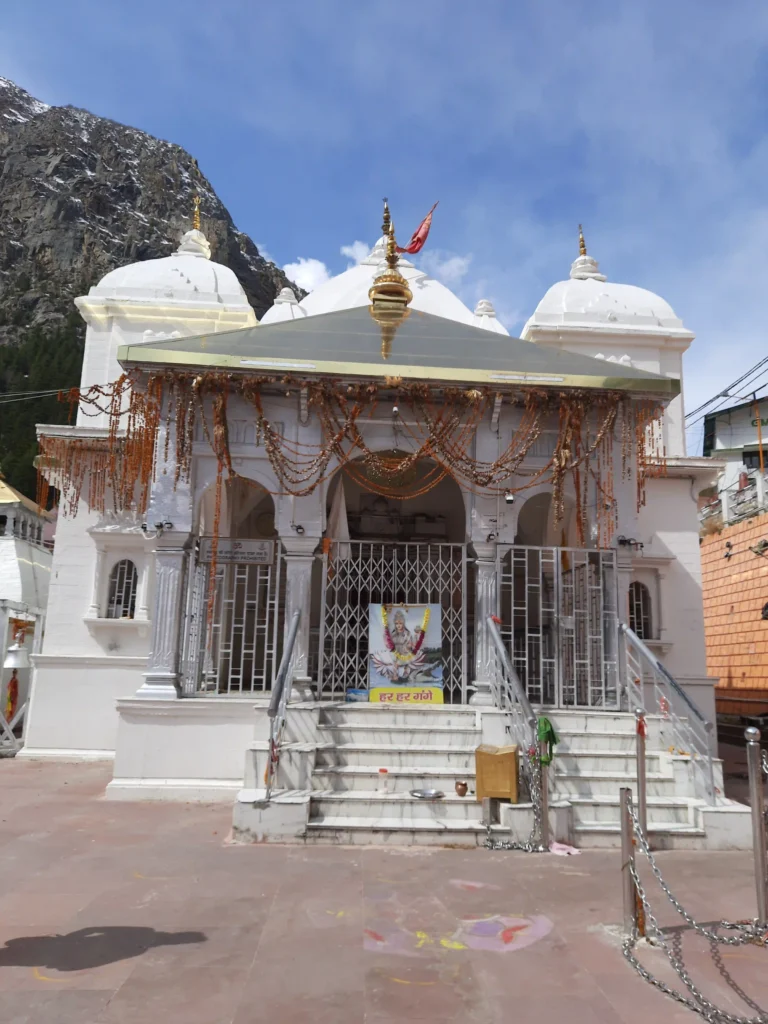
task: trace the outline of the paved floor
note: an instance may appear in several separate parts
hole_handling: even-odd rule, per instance
[[[648,986],[623,961],[616,938],[606,927],[620,921],[619,859],[616,853],[595,850],[572,858],[474,851],[228,846],[230,807],[110,803],[101,798],[109,770],[103,765],[57,765],[3,759],[0,763],[0,1016],[1,1024],[249,1024],[445,1021],[479,1024],[502,1021],[633,1024],[695,1020],[694,1016]],[[747,854],[659,854],[662,869],[686,905],[704,920],[754,915],[753,871]],[[704,945],[681,934],[686,964],[709,996],[732,1013],[753,1014],[734,991],[740,985],[751,998],[768,1006],[767,951],[752,947],[724,951],[719,972]],[[644,960],[670,978],[657,950],[645,950]],[[681,923],[657,897],[662,925]]]

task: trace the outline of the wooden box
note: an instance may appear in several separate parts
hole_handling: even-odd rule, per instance
[[[517,745],[499,747],[488,745],[481,745],[476,750],[476,796],[478,803],[485,798],[503,799],[514,803],[518,803],[518,781],[519,765]]]

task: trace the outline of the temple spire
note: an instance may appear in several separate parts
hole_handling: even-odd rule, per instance
[[[194,206],[193,219],[193,230],[199,231],[201,230],[200,211],[200,207],[201,201],[199,195],[195,194],[193,201]]]
[[[383,201],[384,205],[382,227],[382,233],[385,238],[389,236],[391,223],[391,217],[388,205],[388,200],[385,196]]]
[[[583,228],[581,224],[579,224],[579,256],[587,256],[587,250],[586,246],[583,232]]]

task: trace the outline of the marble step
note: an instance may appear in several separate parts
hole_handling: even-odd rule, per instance
[[[620,788],[628,786],[636,794],[636,777],[633,772],[625,774],[607,771],[596,771],[580,774],[566,774],[559,772],[555,763],[555,774],[550,771],[549,778],[550,792],[562,799],[568,799],[572,796],[609,796],[618,798]],[[672,798],[680,795],[676,791],[675,780],[672,775],[647,773],[647,797],[667,797]]]
[[[447,791],[442,799],[434,801],[422,801],[404,793],[383,794],[375,791],[321,792],[313,791],[310,796],[310,821],[322,821],[328,818],[343,818],[368,819],[373,827],[380,820],[394,820],[417,827],[423,823],[463,821],[481,823],[483,809],[472,797],[461,798]]]
[[[563,730],[558,732],[559,742],[555,750],[559,754],[573,750],[583,750],[587,744],[592,752],[610,752],[619,751],[634,752],[636,748],[636,733],[623,730],[601,730],[590,733],[586,733],[580,730]]]
[[[624,732],[634,734],[636,727],[635,715],[624,712],[604,711],[565,710],[533,709],[537,714],[549,718],[558,733],[582,733],[590,736],[596,732]]]
[[[596,751],[582,749],[561,752],[558,746],[555,757],[556,771],[560,774],[589,774],[593,772],[609,772],[623,774],[635,774],[637,769],[637,760],[634,752],[614,751]],[[650,774],[663,774],[662,755],[649,751],[646,755],[646,772]]]
[[[482,732],[473,726],[430,725],[355,723],[351,724],[320,724],[318,730],[321,740],[337,744],[372,745],[384,744],[403,747],[422,746],[477,747],[482,741]]]
[[[339,725],[362,726],[374,724],[386,724],[392,726],[402,726],[474,728],[479,726],[479,716],[475,709],[468,706],[458,705],[434,705],[428,708],[410,707],[395,708],[385,705],[350,702],[352,703],[325,704],[320,708],[319,725]]]
[[[704,830],[694,825],[679,823],[649,824],[648,833],[653,849],[702,849],[707,835]],[[575,846],[582,848],[610,848],[619,849],[621,845],[621,837],[619,825],[597,821],[587,821],[573,827]]]
[[[352,765],[367,766],[374,765],[378,768],[392,769],[402,767],[428,767],[432,766],[452,768],[460,772],[474,772],[475,764],[475,744],[465,747],[445,745],[414,745],[406,748],[395,744],[351,744],[328,744],[317,747],[315,768],[321,768],[326,765]]]
[[[373,826],[370,819],[330,816],[321,820],[309,821],[305,841],[309,844],[387,846],[398,847],[406,846],[473,847],[483,846],[488,834],[481,822],[454,820],[447,824],[436,821],[423,821],[416,825],[405,823],[396,818],[380,819]],[[497,826],[492,829],[494,837],[505,839],[509,838],[509,830]]]
[[[573,796],[568,799],[572,809],[574,825],[597,822],[618,825],[620,820],[620,803],[618,797],[603,796],[597,797],[583,797]],[[647,812],[649,825],[682,824],[696,824],[696,809],[688,800],[672,798],[649,798],[647,802]]]
[[[388,781],[392,792],[407,793],[416,788],[440,789],[447,793],[455,792],[455,781],[465,781],[473,792],[475,787],[474,764],[471,771],[464,771],[453,768],[442,768],[437,766],[421,767],[402,767],[388,770]],[[316,767],[312,774],[312,791],[331,790],[339,792],[376,790],[378,782],[378,766],[364,765]]]

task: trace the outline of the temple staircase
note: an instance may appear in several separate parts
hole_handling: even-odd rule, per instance
[[[468,846],[482,845],[487,833],[475,794],[475,749],[483,742],[490,742],[487,716],[500,715],[493,709],[451,705],[427,708],[394,708],[371,704],[339,703],[314,705],[312,734],[292,725],[289,710],[286,743],[280,760],[288,779],[296,779],[273,797],[273,801],[305,802],[306,824],[299,839],[309,843]],[[619,789],[636,785],[635,717],[619,711],[548,711],[561,740],[548,775],[553,838],[582,847],[619,846]],[[697,848],[706,841],[701,801],[695,797],[690,759],[660,748],[660,724],[649,715],[647,770],[649,831],[656,848]],[[501,818],[492,831],[501,838],[528,838],[533,818],[531,805],[501,805]],[[438,789],[445,797],[430,803],[411,796],[414,789]],[[469,793],[464,798],[456,795],[455,782],[467,781]],[[258,768],[246,773],[246,787],[257,785]],[[379,769],[386,769],[388,788],[383,792]],[[244,789],[242,800],[252,800],[254,790]],[[496,718],[495,728],[503,732],[503,719]],[[301,758],[304,769],[290,767]]]

